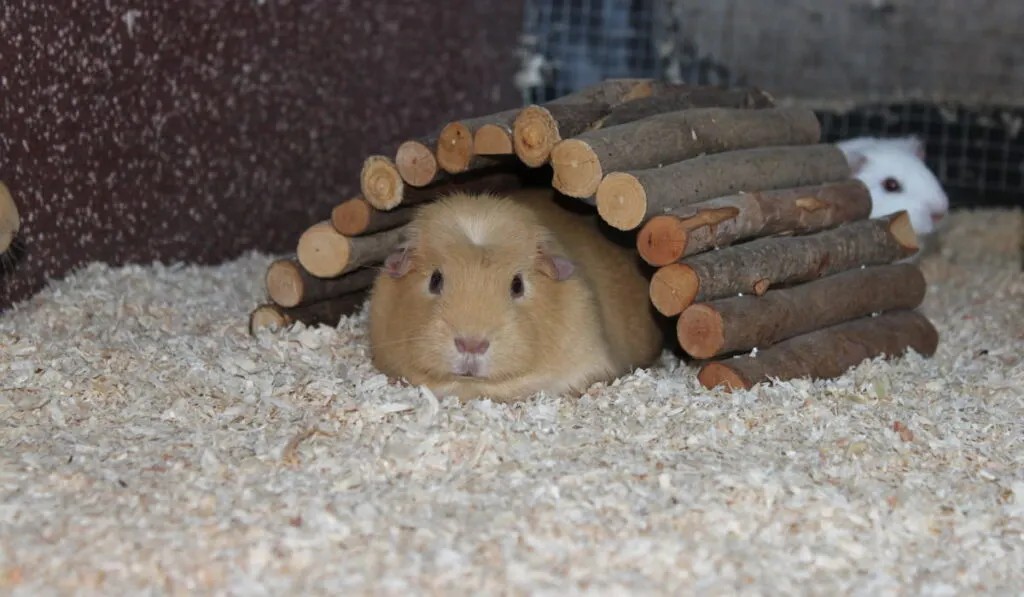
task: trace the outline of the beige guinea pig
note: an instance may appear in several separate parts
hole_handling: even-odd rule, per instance
[[[406,241],[388,257],[371,291],[369,335],[373,364],[389,377],[428,387],[440,396],[455,395],[461,399],[486,398],[502,402],[521,400],[541,390],[552,395],[583,392],[595,382],[612,380],[637,368],[650,366],[659,356],[664,342],[648,298],[648,282],[640,270],[635,252],[613,243],[598,228],[595,214],[578,214],[556,203],[551,188],[518,190],[506,196],[454,194],[421,206],[407,230]]]

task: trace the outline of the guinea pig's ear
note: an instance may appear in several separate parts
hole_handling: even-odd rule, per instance
[[[901,137],[894,139],[897,142],[908,151],[912,153],[917,157],[922,160],[925,158],[925,148],[924,144],[920,138],[916,136],[911,135],[909,136]]]
[[[848,162],[854,175],[859,174],[866,164],[868,159],[867,156],[860,152],[852,152],[847,155]]]
[[[384,259],[384,271],[393,278],[401,278],[408,274],[412,266],[410,256],[410,243],[405,241],[396,246],[388,256]]]
[[[563,281],[571,277],[575,270],[575,265],[570,259],[553,251],[548,243],[542,242],[539,247],[539,254],[537,258],[538,269],[545,275],[556,281]]]

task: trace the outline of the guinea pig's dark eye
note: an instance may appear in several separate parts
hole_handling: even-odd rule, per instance
[[[902,191],[902,186],[898,179],[891,177],[889,177],[883,180],[883,187],[886,191],[891,193],[898,192]]]
[[[517,274],[512,278],[510,290],[513,298],[518,298],[522,297],[525,289],[524,283],[521,274]]]
[[[429,291],[433,294],[440,294],[443,287],[444,279],[442,273],[438,270],[434,270],[431,275],[429,282]]]

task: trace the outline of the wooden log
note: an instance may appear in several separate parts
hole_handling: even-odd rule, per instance
[[[692,108],[711,107],[726,107],[750,109],[769,108],[775,106],[775,100],[770,94],[756,87],[740,88],[726,88],[718,86],[678,84],[664,87],[655,91],[653,95],[626,102],[612,109],[610,113],[594,124],[592,129],[607,128],[642,119],[652,115]]]
[[[455,174],[485,167],[493,163],[491,159],[486,158],[475,146],[476,135],[482,127],[489,125],[496,126],[509,125],[519,113],[520,107],[492,114],[448,123],[440,132],[437,145],[436,154],[438,163],[444,171]],[[487,142],[487,133],[483,136]]]
[[[543,106],[558,105],[567,105],[598,104],[605,105],[610,109],[629,101],[651,96],[666,87],[670,87],[677,84],[666,83],[650,78],[609,78],[570,93],[561,96],[544,103]]]
[[[436,153],[439,134],[434,133],[417,139],[407,140],[400,144],[397,150],[393,161],[397,172],[401,179],[407,184],[414,187],[424,187],[443,178],[443,172],[440,168]]]
[[[340,234],[351,237],[361,236],[395,228],[408,223],[413,215],[413,210],[406,208],[395,209],[390,211],[382,211],[375,208],[366,200],[361,197],[355,197],[344,201],[333,208],[331,214],[331,222],[333,226]]]
[[[675,316],[695,302],[705,302],[744,293],[763,295],[770,286],[792,285],[862,266],[887,264],[912,256],[918,249],[917,239],[907,212],[902,211],[882,217],[855,221],[830,230],[802,236],[767,237],[715,251],[704,252],[660,268],[652,276],[649,287],[650,299],[658,311],[667,316]]]
[[[619,125],[593,130],[559,142],[551,151],[550,162],[553,169],[552,185],[563,194],[577,198],[593,197],[605,173],[653,168],[707,154],[771,146],[795,146],[819,143],[821,130],[817,115],[810,109],[799,107],[784,107],[755,110],[736,108],[711,107],[686,109],[655,115]]]
[[[360,193],[371,205],[380,210],[391,210],[403,201],[407,185],[403,179],[392,159],[383,155],[375,154],[367,157],[364,161],[360,174]]]
[[[405,226],[370,235],[350,238],[338,233],[328,220],[313,225],[300,236],[296,252],[299,262],[306,271],[319,278],[333,278],[346,274],[371,263],[382,262],[391,250],[402,241]]]
[[[437,131],[417,139],[404,142],[399,147],[395,158],[396,170],[406,183],[415,187],[424,187],[442,180],[445,172],[454,173],[464,172],[488,166],[488,162],[473,152],[466,152],[466,143],[472,141],[474,131],[455,122]],[[650,95],[657,84],[650,78],[624,78],[607,80],[555,99],[543,105],[601,105],[608,109],[625,101]],[[492,123],[500,125],[510,117],[514,120],[521,108],[472,119],[474,127]],[[474,163],[473,156],[478,158]]]
[[[774,379],[781,381],[803,378],[812,380],[837,378],[863,361],[881,356],[888,359],[902,357],[909,348],[927,358],[935,354],[939,339],[937,330],[922,313],[912,310],[894,310],[875,316],[867,316],[793,337],[758,351],[756,356],[747,355],[704,363],[698,373],[698,381],[708,389],[722,387],[727,390],[749,389],[755,385]]]
[[[656,215],[646,222],[637,234],[636,245],[639,254],[648,264],[659,267],[673,263],[687,256],[730,245],[739,241],[785,233],[803,234],[831,228],[847,222],[869,218],[872,207],[870,191],[863,182],[855,178],[839,182],[776,190],[744,192],[677,208],[666,214]]]
[[[624,96],[615,97],[621,101],[606,103],[578,97],[525,107],[514,121],[512,129],[514,151],[522,162],[533,168],[546,164],[554,147],[561,140],[571,138],[591,130],[622,124],[661,113],[691,108],[714,107],[769,107],[775,103],[768,94],[756,89],[728,89],[720,87],[646,81]]]
[[[743,191],[771,190],[841,181],[851,178],[851,169],[842,151],[834,145],[826,144],[768,147],[738,150],[692,158],[655,168],[609,173],[603,178],[596,192],[596,204],[600,217],[612,227],[622,230],[633,230],[655,215],[686,205]]]
[[[335,328],[343,316],[358,313],[368,297],[368,292],[364,290],[292,308],[287,308],[271,303],[261,304],[252,311],[249,318],[249,332],[253,335],[263,329],[283,329],[297,322],[301,322],[308,326],[325,325]]]
[[[853,269],[791,287],[767,291],[763,296],[749,295],[737,296],[691,305],[682,312],[677,320],[676,333],[681,347],[694,358],[707,359],[729,353],[767,347],[789,338],[875,313],[916,308],[923,301],[926,290],[926,281],[920,269],[909,262]]]
[[[540,167],[547,163],[552,148],[563,138],[569,138],[584,132],[596,122],[609,114],[612,109],[625,102],[650,96],[672,85],[656,82],[650,79],[611,79],[540,105],[532,104],[520,110],[512,125],[513,148],[520,161],[530,167]]]
[[[507,122],[485,124],[475,131],[473,143],[476,155],[491,156],[509,156],[514,155],[513,135],[512,128],[514,117]]]
[[[409,206],[433,200],[440,195],[460,190],[469,192],[500,191],[516,188],[522,185],[522,177],[509,165],[501,164],[488,168],[445,177],[435,184],[420,188],[409,186],[404,183],[389,159],[383,156],[371,156],[364,165],[361,177],[361,195],[378,211],[390,211],[400,206]]]
[[[2,182],[0,182],[0,256],[5,256],[14,243],[14,241],[20,230],[20,218],[19,211],[7,186]]]
[[[379,270],[376,264],[366,266],[336,278],[319,278],[306,271],[300,263],[292,259],[280,259],[270,263],[265,276],[265,284],[268,296],[277,305],[289,308],[320,301],[369,288],[373,283]]]

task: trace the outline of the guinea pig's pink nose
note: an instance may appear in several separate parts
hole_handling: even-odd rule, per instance
[[[454,342],[459,352],[473,354],[483,354],[489,349],[489,342],[487,339],[476,337],[460,337],[455,337]]]

